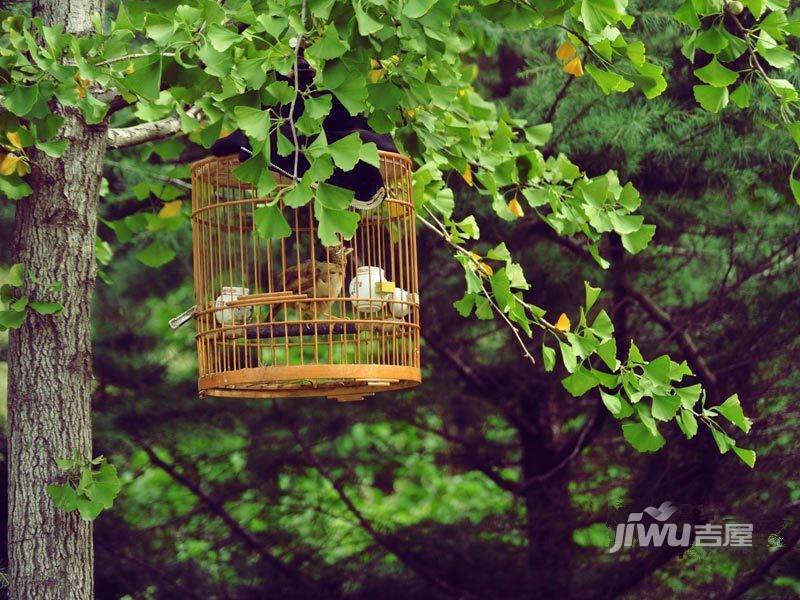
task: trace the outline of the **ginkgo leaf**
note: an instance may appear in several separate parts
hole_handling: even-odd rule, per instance
[[[176,201],[166,202],[159,212],[158,217],[162,219],[166,219],[175,217],[181,214],[182,204],[182,200],[174,200]]]
[[[18,165],[22,159],[21,157],[13,153],[7,153],[4,157],[0,163],[0,175],[7,176],[14,174],[18,170]]]
[[[471,165],[467,163],[466,169],[461,174],[466,183],[471,187],[473,184],[473,175]]]
[[[479,273],[490,277],[494,274],[493,268],[489,265],[484,262],[482,256],[474,252],[469,252],[470,257],[477,263],[480,270]]]
[[[513,214],[518,218],[522,218],[524,215],[522,208],[516,196],[508,203],[508,208],[512,214]]]
[[[564,65],[564,71],[569,74],[578,77],[582,76],[584,73],[580,57],[576,57]]]
[[[15,131],[16,132],[11,132],[7,133],[7,137],[12,146],[18,149],[22,149],[22,145],[19,133]]]
[[[557,330],[565,332],[569,332],[571,328],[571,323],[568,317],[564,312],[559,317],[554,326]]]
[[[370,70],[369,79],[370,83],[376,83],[381,80],[383,76],[386,72],[386,70],[382,68],[378,68]]]
[[[560,45],[556,51],[556,56],[559,60],[563,61],[567,61],[571,59],[576,56],[577,52],[575,46],[568,41],[566,41]]]

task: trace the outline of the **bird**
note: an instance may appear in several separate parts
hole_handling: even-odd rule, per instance
[[[341,295],[344,285],[347,259],[354,249],[339,245],[331,248],[330,253],[330,261],[315,261],[309,260],[288,268],[284,272],[284,290],[306,295],[311,298],[328,298],[328,300],[315,302],[317,306],[316,315],[329,319],[337,319],[332,313],[334,301]],[[298,304],[299,319],[303,320],[303,311],[314,311],[311,307],[302,304],[311,305],[300,300]]]

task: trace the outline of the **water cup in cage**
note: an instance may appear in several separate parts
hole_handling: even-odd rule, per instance
[[[388,282],[385,277],[385,270],[379,267],[369,266],[363,266],[356,269],[356,276],[350,281],[349,288],[349,295],[355,309],[360,312],[371,313],[379,311],[387,300],[392,299],[392,293],[380,292],[379,287],[380,285]]]
[[[392,299],[393,301],[390,306],[390,309],[393,316],[398,319],[406,317],[411,312],[411,303],[418,304],[419,302],[419,295],[416,293],[412,293],[400,288],[395,288]]]
[[[241,296],[245,296],[249,294],[249,289],[242,287],[231,287],[227,286],[221,288],[221,294],[215,299],[215,307],[224,309],[215,311],[215,318],[220,325],[241,324],[252,315],[252,306],[223,308],[229,303],[237,301]]]

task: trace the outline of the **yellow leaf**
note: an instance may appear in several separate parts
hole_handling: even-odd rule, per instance
[[[18,149],[22,149],[21,139],[19,133],[15,131],[16,132],[8,132],[7,137],[12,146]]]
[[[395,54],[391,56],[390,59],[395,65],[399,64],[400,60],[401,60],[399,56],[396,54]]]
[[[159,212],[158,217],[162,219],[166,219],[178,216],[181,214],[182,204],[182,200],[174,200],[176,201],[166,202]]]
[[[373,58],[370,59],[370,64],[372,69],[376,69],[380,68],[380,64],[378,60]]]
[[[416,110],[412,108],[413,109],[408,109],[405,111],[407,115],[410,119],[414,119],[416,115]]]
[[[574,45],[568,41],[566,41],[560,45],[556,51],[556,57],[560,60],[565,62],[571,59],[577,55],[577,51]]]
[[[7,176],[13,174],[17,170],[17,166],[21,159],[22,158],[12,153],[6,155],[0,163],[0,175]]]
[[[75,75],[76,85],[76,89],[79,97],[82,99],[86,97],[86,94],[89,87],[90,81],[82,77],[77,73]]]
[[[16,166],[16,171],[19,176],[23,176],[28,174],[30,172],[30,168],[29,164],[27,160],[21,157]]]
[[[129,75],[133,74],[136,70],[133,64],[129,64],[125,70],[125,73]]]
[[[560,331],[569,332],[571,327],[571,324],[569,319],[565,313],[562,313],[555,324],[555,328]]]
[[[493,275],[493,268],[489,265],[484,262],[482,256],[474,252],[468,252],[469,256],[477,263],[480,270],[479,273],[483,275],[489,276]]]
[[[524,214],[523,210],[516,196],[508,203],[508,207],[511,213],[512,213],[518,218],[523,218]]]
[[[462,176],[465,181],[469,186],[473,186],[473,175],[470,163],[468,163],[465,170],[462,174]]]
[[[467,90],[463,88],[458,90],[458,96],[461,97],[465,97],[467,94]]]
[[[377,83],[383,76],[386,71],[382,68],[378,68],[370,70],[369,78],[370,83]]]
[[[573,59],[564,66],[564,71],[576,77],[581,77],[584,73],[580,57],[576,57]]]

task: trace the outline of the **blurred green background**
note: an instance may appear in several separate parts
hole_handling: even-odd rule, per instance
[[[787,188],[793,150],[789,138],[764,124],[765,99],[755,98],[749,112],[704,113],[694,105],[691,73],[679,51],[682,36],[671,17],[675,1],[638,2],[631,10],[652,57],[665,66],[670,88],[652,102],[636,94],[604,96],[588,78],[570,78],[553,55],[560,41],[552,34],[510,33],[480,21],[490,53],[479,61],[481,87],[515,114],[535,123],[551,120],[554,128],[547,153],[565,152],[592,176],[613,168],[643,192],[643,214],[659,228],[649,249],[623,260],[613,239],[602,252],[617,259],[611,272],[602,272],[578,245],[556,237],[531,215],[511,224],[499,223],[483,199],[457,187],[457,205],[479,215],[483,252],[504,239],[534,284],[530,297],[553,316],[575,310],[582,300],[584,278],[607,290],[600,300],[616,321],[619,345],[633,338],[649,358],[667,352],[683,360],[689,335],[714,376],[720,396],[738,392],[755,425],[747,443],[759,453],[754,471],[730,455],[719,456],[707,431],[687,442],[677,429],[668,433],[669,443],[657,454],[639,454],[629,447],[597,398],[573,399],[560,385],[560,377],[528,364],[501,323],[461,319],[451,304],[463,294],[463,271],[437,239],[420,229],[424,384],[411,392],[377,395],[361,403],[338,404],[327,400],[199,400],[196,393],[196,360],[192,326],[172,331],[166,322],[193,303],[188,193],[176,180],[188,180],[188,163],[204,155],[201,148],[178,139],[109,154],[101,215],[98,251],[102,272],[94,303],[95,450],[117,465],[124,483],[119,500],[95,523],[97,598],[240,598],[293,597],[414,598],[461,597],[504,598],[725,598],[735,583],[754,576],[745,597],[800,598],[800,556],[786,547],[796,536],[800,495],[797,410],[800,328],[798,211]],[[676,503],[680,522],[754,523],[752,548],[632,549],[608,555],[612,528],[633,512],[666,500]],[[135,255],[156,239],[174,251],[174,258],[159,268],[147,267]],[[0,334],[0,419],[5,420],[7,334]],[[10,238],[13,206],[0,206],[0,239]],[[181,216],[157,217],[165,201],[184,200]],[[0,243],[0,264],[10,265],[7,245]],[[651,304],[670,317],[667,325]],[[152,215],[141,228],[142,210]]]

